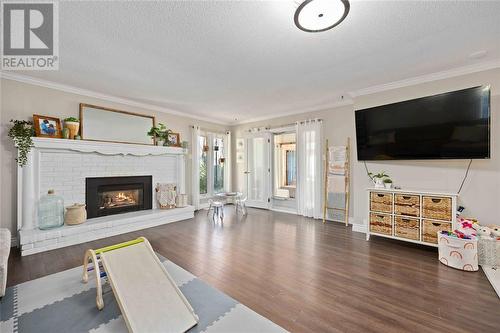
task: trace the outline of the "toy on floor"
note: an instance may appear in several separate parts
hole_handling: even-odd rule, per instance
[[[88,282],[88,273],[94,271],[96,278],[96,287],[97,291],[96,302],[99,310],[103,309],[104,305],[102,294],[101,278],[106,277],[110,284],[129,331],[134,332],[169,332],[176,333],[184,332],[197,324],[199,319],[191,306],[154,252],[146,238],[142,237],[138,239],[94,250],[90,249],[85,252],[83,271],[83,283]]]

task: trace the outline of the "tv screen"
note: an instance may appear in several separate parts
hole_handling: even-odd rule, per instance
[[[355,111],[356,132],[358,160],[463,159],[482,159],[490,157],[490,86],[480,86],[472,88],[386,105]]]

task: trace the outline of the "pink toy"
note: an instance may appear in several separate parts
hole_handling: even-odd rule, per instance
[[[468,236],[476,236],[476,231],[473,225],[474,225],[474,221],[467,219],[459,217],[457,221],[458,223],[458,229],[456,230],[457,234],[462,234]]]

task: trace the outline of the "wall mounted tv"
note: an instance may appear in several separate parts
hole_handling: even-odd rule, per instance
[[[358,110],[355,113],[358,160],[408,160],[431,159],[484,159],[490,157],[490,86],[480,86],[467,89],[391,104]]]

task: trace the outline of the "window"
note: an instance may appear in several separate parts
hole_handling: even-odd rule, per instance
[[[224,189],[224,164],[225,160],[224,155],[224,143],[223,138],[215,137],[213,144],[213,164],[214,168],[213,179],[213,185],[214,193],[221,193]]]
[[[208,153],[207,136],[198,136],[200,150],[199,153],[200,157],[199,162],[199,172],[200,182],[199,187],[200,185],[200,194],[207,194],[208,190],[208,165],[207,161],[208,157],[207,151]]]
[[[296,156],[296,135],[294,131],[289,133],[274,134],[274,196],[280,198],[295,198],[296,184],[297,180],[296,163],[297,165]]]
[[[199,152],[200,156],[199,171],[200,182],[199,180],[200,194],[205,197],[210,197],[218,193],[223,192],[225,183],[224,176],[225,152],[225,146],[224,142],[225,138],[225,134],[213,133],[207,132],[199,136],[199,144],[200,148]]]

